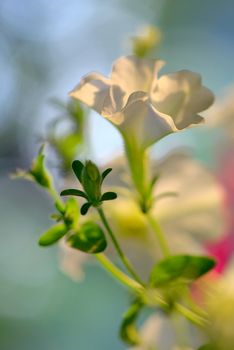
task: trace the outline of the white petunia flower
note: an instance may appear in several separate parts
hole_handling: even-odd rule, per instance
[[[154,173],[159,173],[159,178],[154,191],[155,203],[151,210],[151,213],[159,223],[163,230],[169,245],[173,253],[183,253],[200,254],[204,253],[204,242],[215,240],[224,233],[223,191],[211,173],[205,168],[197,162],[184,154],[175,153],[170,155],[158,162],[154,162]],[[105,208],[114,229],[122,243],[123,248],[137,269],[144,277],[147,276],[156,260],[161,257],[157,242],[148,225],[147,219],[126,187],[125,193],[121,194],[116,187],[115,190],[119,195],[117,199],[114,203],[108,203]],[[115,179],[115,170],[118,175],[116,179],[116,185],[122,185],[119,181],[121,171],[112,164],[114,171],[107,181],[110,181],[110,185],[114,187]],[[125,174],[125,168],[122,164],[122,173]],[[121,164],[119,160],[117,164]]]
[[[61,239],[59,243],[59,262],[60,270],[71,278],[73,281],[78,282],[82,281],[84,277],[83,265],[90,259],[89,255],[77,250],[72,248],[66,243],[65,239]]]
[[[200,75],[186,70],[181,71],[163,76],[158,79],[158,72],[164,64],[161,60],[157,60],[132,56],[120,57],[113,65],[111,76],[107,78],[97,73],[92,73],[85,76],[77,86],[72,91],[70,95],[84,103],[99,113],[117,127],[123,136],[125,143],[130,143],[138,146],[136,149],[145,149],[163,137],[169,134],[202,122],[203,118],[197,114],[208,108],[213,103],[213,95],[211,91],[202,86]]]
[[[234,140],[234,86],[232,86],[223,93],[223,96],[218,98],[216,102],[204,115],[206,116],[207,124],[208,127],[217,128],[219,128],[223,130],[225,134],[226,139],[229,141],[233,142]]]
[[[142,344],[138,346],[132,347],[128,350],[155,350],[159,349],[168,350],[192,350],[196,348],[185,346],[178,346],[178,337],[174,328],[172,324],[169,319],[164,316],[155,314],[149,317],[144,323],[140,330],[140,335],[142,340]],[[191,343],[197,348],[201,343],[201,336],[195,330],[193,327],[189,328],[187,321],[183,319],[177,319],[177,322],[180,322],[180,326],[187,330],[186,339]]]

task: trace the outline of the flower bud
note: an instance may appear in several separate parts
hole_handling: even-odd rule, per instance
[[[96,205],[100,202],[101,196],[101,176],[99,170],[95,164],[90,161],[87,161],[82,171],[81,178],[83,187],[85,191],[89,198],[90,202],[95,205],[96,203]]]

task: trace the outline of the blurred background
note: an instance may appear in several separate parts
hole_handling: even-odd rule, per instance
[[[204,84],[218,95],[227,87],[234,83],[234,2],[230,0],[189,0],[134,0],[88,0],[84,1],[46,0],[0,0],[0,65],[2,86],[0,90],[0,220],[1,224],[0,243],[0,350],[7,350],[48,350],[91,350],[95,349],[110,350],[125,349],[117,338],[119,322],[129,300],[125,291],[103,271],[95,265],[87,266],[84,283],[75,283],[59,271],[57,248],[43,249],[38,247],[37,238],[51,224],[48,215],[52,208],[52,203],[45,193],[29,183],[9,180],[9,173],[18,168],[28,168],[38,148],[40,140],[45,136],[47,126],[57,112],[48,100],[55,97],[66,101],[69,92],[87,72],[95,70],[106,74],[110,71],[113,60],[122,55],[131,53],[131,39],[143,26],[152,25],[159,27],[163,34],[163,41],[156,55],[168,62],[163,72],[185,69],[194,70],[202,75]],[[219,154],[226,137],[217,129],[197,129],[167,137],[157,145],[153,152],[161,155],[176,146],[187,146],[195,157],[219,174]],[[116,130],[96,114],[90,113],[89,130],[90,155],[100,163],[104,163],[122,150],[121,140]],[[55,163],[51,157],[51,166],[56,174]]]

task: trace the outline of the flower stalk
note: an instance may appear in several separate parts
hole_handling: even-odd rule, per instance
[[[139,276],[137,275],[128,259],[122,250],[111,228],[107,220],[103,210],[101,207],[97,207],[97,210],[102,222],[108,233],[121,260],[127,270],[136,281],[142,285],[144,285]]]
[[[142,293],[143,289],[142,285],[137,282],[128,276],[122,271],[115,266],[107,257],[105,254],[101,253],[95,255],[100,264],[116,279],[121,283],[135,292],[140,293],[138,292]]]

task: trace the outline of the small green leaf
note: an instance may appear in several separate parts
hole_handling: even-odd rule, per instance
[[[136,320],[138,316],[143,305],[140,301],[136,300],[130,307],[124,315],[122,323],[120,329],[120,336],[123,341],[129,345],[139,345],[141,341],[140,336],[135,325]]]
[[[101,198],[101,201],[104,201],[113,200],[117,198],[117,194],[114,192],[107,192],[103,194]]]
[[[67,241],[70,246],[77,249],[87,253],[94,254],[99,253],[105,250],[107,245],[107,242],[104,234],[101,228],[96,224],[92,222],[86,222],[86,223],[82,225],[80,229],[70,236]]]
[[[67,190],[63,190],[60,194],[62,196],[69,196],[69,195],[73,196],[77,196],[82,197],[86,199],[88,199],[86,195],[83,191],[76,189],[65,189]]]
[[[65,207],[64,220],[65,223],[69,228],[76,227],[79,217],[79,207],[76,199],[74,198],[69,198],[66,203]]]
[[[90,202],[86,202],[88,203],[83,204],[80,210],[81,215],[85,215],[88,211],[92,204]]]
[[[81,161],[77,160],[75,160],[74,162],[73,160],[72,167],[74,172],[76,176],[80,182],[81,183],[82,183],[81,174],[84,167],[83,163]]]
[[[177,281],[188,283],[198,278],[209,271],[215,266],[215,262],[212,258],[204,256],[177,255],[176,255],[167,258],[159,262],[153,269],[151,273],[150,280],[151,285],[155,287],[162,287],[174,282]]]
[[[58,224],[54,226],[53,226],[46,231],[39,239],[38,243],[42,246],[48,246],[53,244],[63,237],[67,232],[67,229],[64,224]]]
[[[55,220],[57,222],[61,221],[63,218],[64,217],[60,214],[54,213],[50,215],[51,219]]]
[[[37,183],[43,187],[48,188],[50,188],[51,187],[52,179],[51,175],[45,166],[44,161],[45,156],[43,152],[44,150],[44,144],[43,144],[40,149],[37,156],[32,162],[31,168],[29,171],[29,172],[33,177]]]
[[[30,169],[25,171],[25,170],[18,169],[15,173],[11,174],[11,178],[22,178],[31,181],[35,182],[39,185],[47,189],[51,188],[52,183],[53,181],[52,176],[49,171],[46,167],[44,163],[44,161],[45,155],[43,154],[44,146],[45,145],[42,145],[37,155],[32,161],[31,167]]]
[[[101,184],[103,182],[105,178],[112,170],[112,168],[108,168],[104,171],[103,172],[101,176],[102,180],[101,178]]]

